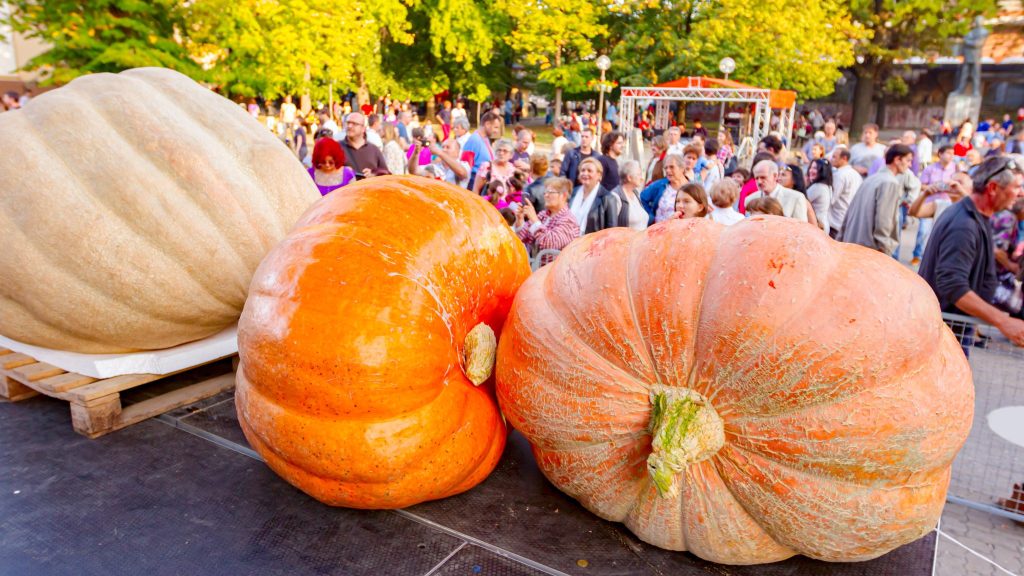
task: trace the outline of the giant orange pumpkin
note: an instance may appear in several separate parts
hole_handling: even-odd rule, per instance
[[[240,423],[249,442],[278,474],[315,498],[329,504],[360,508],[396,508],[465,491],[484,479],[495,466],[505,445],[506,432],[493,395],[493,386],[480,386],[492,372],[496,334],[500,332],[516,291],[530,272],[525,248],[491,205],[461,188],[417,177],[380,177],[337,190],[317,203],[258,267],[239,325],[239,364],[236,403]]]
[[[688,550],[705,559],[726,564],[766,563],[801,554],[828,561],[866,561],[932,531],[943,507],[952,460],[968,434],[973,412],[973,389],[969,367],[955,337],[942,322],[938,303],[926,283],[892,259],[859,246],[834,242],[812,226],[775,217],[755,217],[729,228],[704,220],[670,221],[639,233],[615,228],[580,239],[522,286],[499,343],[496,391],[505,415],[531,442],[539,465],[550,481],[604,519],[623,522],[644,541],[669,549]]]

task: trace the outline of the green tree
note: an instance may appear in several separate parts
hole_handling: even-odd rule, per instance
[[[371,81],[380,79],[380,45],[382,36],[401,42],[410,42],[406,9],[400,0],[387,0],[344,5],[330,0],[280,0],[273,2],[258,0],[194,0],[189,7],[189,33],[191,50],[210,70],[211,76],[227,94],[246,96],[261,94],[270,97],[299,92],[325,101],[332,81],[341,90],[358,90]]]
[[[202,78],[202,72],[180,40],[185,24],[179,0],[8,0],[10,14],[8,23],[13,30],[48,43],[52,48],[29,61],[26,69],[47,71],[43,84],[62,84],[84,74],[100,72],[116,72],[133,67],[160,66],[177,70],[196,78]]]
[[[893,72],[896,60],[928,56],[937,52],[949,53],[951,39],[961,36],[970,30],[974,16],[994,13],[997,7],[997,0],[849,0],[850,11],[853,17],[868,33],[866,38],[857,44],[857,64],[852,67],[857,80],[851,129],[856,134],[868,120],[877,95]],[[897,87],[890,84],[890,90]]]
[[[592,63],[587,62],[595,53],[594,41],[608,34],[608,30],[604,18],[608,10],[604,5],[586,0],[499,0],[497,8],[506,12],[513,21],[512,29],[508,37],[509,46],[522,62],[537,69],[539,80],[554,87],[555,93],[554,116],[560,115],[563,90],[583,90],[588,79],[593,77],[595,68]]]
[[[420,0],[409,7],[410,41],[402,42],[386,39],[381,45],[383,84],[374,87],[376,91],[387,92],[399,98],[426,99],[444,90],[459,92],[478,100],[486,98],[492,89],[508,81],[510,75],[504,60],[508,57],[507,46],[503,39],[509,31],[510,20],[501,13],[473,0]]]
[[[679,73],[676,61],[683,52],[697,13],[709,3],[702,0],[628,0],[610,6],[609,11],[604,18],[609,33],[607,40],[613,64],[611,71],[613,77],[619,79],[622,86],[644,86],[674,79]]]
[[[853,41],[866,35],[852,20],[840,0],[820,0],[812,3],[799,0],[764,0],[752,3],[721,0],[695,0],[679,2],[670,0],[635,1],[618,5],[612,13],[613,36],[621,38],[613,52],[614,70],[620,74],[623,85],[643,85],[663,82],[687,75],[721,76],[717,65],[726,55],[737,61],[733,79],[759,86],[796,90],[801,98],[813,98],[830,94],[842,68],[854,64]]]
[[[683,51],[684,56],[666,68],[670,72],[695,74],[716,77],[721,75],[718,66],[722,57],[731,56],[736,62],[735,79],[752,85],[795,90],[801,99],[811,99],[831,94],[843,68],[855,63],[852,41],[863,37],[864,33],[853,21],[840,0],[821,0],[810,2],[803,0],[762,0],[755,3],[723,1],[708,6],[695,21]]]

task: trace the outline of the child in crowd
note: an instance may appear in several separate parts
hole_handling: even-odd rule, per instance
[[[732,207],[738,198],[740,189],[736,181],[730,178],[727,178],[714,183],[711,188],[711,201],[713,208],[710,215],[711,219],[722,224],[729,226],[739,222],[745,217]]]
[[[761,197],[749,202],[746,206],[746,212],[748,216],[754,216],[758,214],[780,216],[784,216],[782,206],[775,198]]]
[[[487,188],[487,196],[490,203],[496,207],[499,211],[509,207],[508,194],[509,189],[507,184],[499,180],[495,180],[490,182]]]
[[[707,218],[711,211],[711,208],[708,201],[708,197],[702,185],[695,183],[689,183],[682,186],[677,194],[675,202],[675,216],[682,219],[691,218]]]

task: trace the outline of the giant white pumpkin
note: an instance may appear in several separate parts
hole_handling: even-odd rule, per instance
[[[27,343],[70,351],[98,353],[165,348],[211,335],[234,323],[240,314],[254,270],[264,256],[320,194],[289,149],[238,106],[177,72],[145,67],[116,74],[88,75],[36,98],[20,110],[0,114],[0,320],[0,334]]]

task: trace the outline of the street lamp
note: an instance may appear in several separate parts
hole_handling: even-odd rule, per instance
[[[595,139],[598,143],[598,148],[600,145],[601,129],[604,117],[603,110],[603,94],[605,87],[605,79],[606,71],[611,67],[611,59],[606,55],[600,55],[596,60],[596,65],[601,72],[599,91],[599,100],[597,125],[595,131]]]
[[[719,64],[719,70],[725,75],[725,79],[728,80],[730,74],[735,71],[735,61],[730,57],[724,57]],[[724,115],[725,103],[724,100],[721,104],[720,115],[718,129],[718,133],[721,134],[724,127]]]

